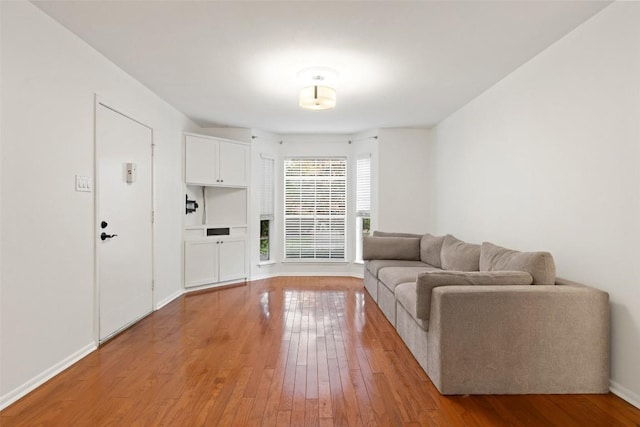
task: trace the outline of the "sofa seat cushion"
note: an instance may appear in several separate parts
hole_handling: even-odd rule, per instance
[[[395,293],[396,299],[413,318],[418,326],[426,332],[428,328],[428,319],[424,320],[417,317],[417,294],[416,290],[417,286],[416,282],[400,283],[395,289]]]
[[[425,320],[429,320],[432,292],[435,287],[446,286],[489,286],[502,285],[506,286],[511,285],[531,285],[533,281],[532,277],[529,273],[520,271],[471,272],[451,271],[430,271],[418,274],[416,291],[417,297],[416,314],[418,318]]]
[[[387,267],[380,270],[378,278],[381,283],[391,291],[393,292],[396,286],[403,283],[416,281],[419,274],[429,271],[439,271],[437,268],[423,264],[423,267]]]
[[[408,237],[378,237],[372,236],[363,238],[363,260],[382,259],[388,259],[405,260],[420,261],[420,238]]]
[[[372,274],[377,278],[379,272],[382,268],[391,267],[427,267],[427,265],[421,261],[393,260],[382,259],[378,260],[365,260],[365,268]]]
[[[421,261],[433,266],[440,268],[441,266],[441,251],[445,236],[434,236],[428,233],[422,236],[420,244],[420,255]]]
[[[480,271],[479,264],[481,245],[466,243],[451,235],[446,235],[442,244],[441,255],[441,266],[443,270],[466,271]]]
[[[533,285],[555,285],[556,274],[555,265],[552,255],[548,252],[522,252],[501,247],[488,242],[483,242],[481,247],[480,262],[480,271],[487,271],[513,270],[528,272],[533,278]]]

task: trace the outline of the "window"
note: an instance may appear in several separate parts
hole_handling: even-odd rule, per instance
[[[370,231],[371,192],[371,154],[366,154],[357,158],[356,171],[356,252],[355,262],[362,262],[362,246],[363,238],[369,235]]]
[[[285,160],[284,169],[285,231],[285,256],[286,260],[320,261],[345,259],[346,177],[346,158],[293,158]]]
[[[271,236],[272,226],[274,215],[274,175],[275,159],[267,157],[261,157],[260,162],[261,185],[260,202],[260,261],[264,262],[272,260],[271,245],[272,241]]]
[[[270,239],[271,219],[260,219],[260,261],[263,262],[271,260]]]

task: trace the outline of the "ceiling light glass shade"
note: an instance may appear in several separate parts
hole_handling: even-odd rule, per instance
[[[327,86],[309,86],[302,89],[300,93],[299,105],[304,109],[315,110],[322,110],[331,109],[336,106],[336,90]]]

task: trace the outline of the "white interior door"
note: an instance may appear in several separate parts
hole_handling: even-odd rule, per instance
[[[97,214],[97,255],[99,306],[99,340],[103,341],[152,311],[152,133],[151,129],[99,103],[96,110],[96,158],[97,174],[96,178]]]

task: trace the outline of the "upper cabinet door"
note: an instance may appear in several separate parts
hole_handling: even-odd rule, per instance
[[[247,186],[248,182],[248,172],[249,148],[247,145],[223,141],[219,141],[219,185],[230,186]]]
[[[185,139],[185,182],[188,184],[211,185],[219,185],[218,160],[218,142],[210,139],[187,135]]]

